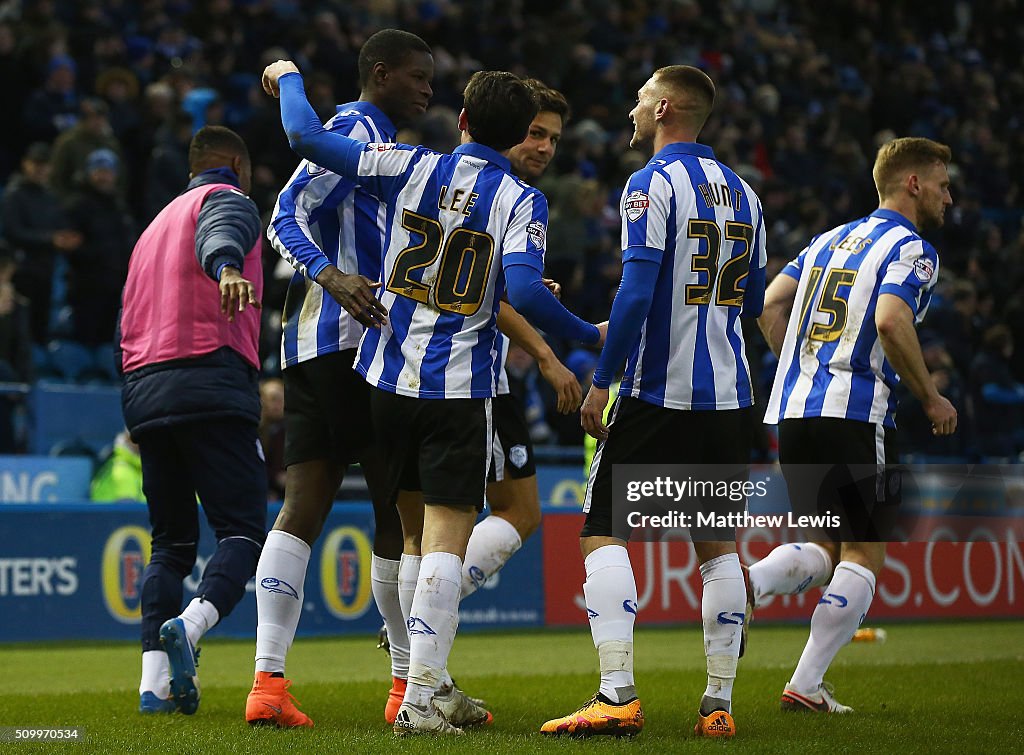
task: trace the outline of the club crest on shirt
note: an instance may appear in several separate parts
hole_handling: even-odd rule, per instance
[[[919,280],[925,283],[931,280],[934,273],[934,265],[931,260],[923,257],[914,262],[914,270],[915,274]]]
[[[650,204],[648,195],[640,190],[634,190],[627,195],[623,202],[623,211],[629,221],[634,222],[640,219],[646,212]]]
[[[530,239],[537,248],[541,249],[545,249],[546,237],[546,231],[545,224],[540,221],[535,220],[530,222],[527,227],[527,233]]]
[[[307,165],[306,167],[307,173],[311,176],[316,176],[322,174],[326,172],[326,168],[319,166],[312,162],[307,161]]]

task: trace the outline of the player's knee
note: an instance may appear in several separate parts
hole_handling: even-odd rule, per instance
[[[840,560],[855,563],[868,569],[877,577],[884,565],[885,559],[885,543],[843,543],[840,558],[835,558],[833,564],[838,564]]]
[[[154,541],[149,566],[149,571],[154,571],[162,567],[168,570],[183,579],[191,573],[197,559],[198,543],[180,544],[165,544]]]
[[[329,506],[319,511],[308,505],[300,505],[286,499],[272,529],[283,531],[298,538],[311,545],[317,540],[322,531],[329,511]]]
[[[522,541],[524,541],[532,535],[541,525],[542,517],[539,505],[537,506],[524,506],[521,511],[516,512],[516,518],[511,522],[516,529]]]

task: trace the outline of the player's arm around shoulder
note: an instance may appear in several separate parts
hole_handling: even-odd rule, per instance
[[[360,155],[367,144],[325,129],[307,99],[301,73],[292,61],[279,60],[266,67],[263,74],[263,84],[265,92],[281,99],[281,121],[291,148],[299,155],[342,176],[354,178],[359,175]]]

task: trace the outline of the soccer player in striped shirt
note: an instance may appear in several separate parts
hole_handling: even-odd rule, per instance
[[[544,339],[504,301],[499,311],[499,325],[503,334],[499,337],[497,365],[500,369],[496,395],[492,403],[494,438],[491,463],[488,475],[487,498],[491,514],[476,525],[469,541],[464,565],[462,594],[463,598],[474,592],[499,570],[541,523],[541,513],[532,443],[520,399],[510,394],[505,365],[510,340],[504,333],[513,333],[515,342],[535,359],[541,373],[557,392],[557,409],[563,413],[576,412],[582,398],[579,384],[574,374],[560,362]],[[563,95],[533,78],[525,82],[530,87],[539,109],[529,128],[527,138],[509,151],[512,173],[530,185],[542,176],[554,156],[570,109]]]
[[[375,529],[371,570],[374,599],[391,632],[392,688],[385,713],[392,721],[402,700],[408,667],[408,637],[399,599],[398,574],[403,545],[401,523],[383,484],[384,465],[375,448],[367,384],[352,368],[363,325],[375,322],[362,307],[376,302],[370,284],[380,278],[384,210],[378,198],[356,188],[355,183],[303,159],[279,196],[267,234],[274,247],[297,270],[287,290],[283,319],[282,362],[286,393],[286,490],[284,504],[263,549],[257,571],[257,609],[256,670],[253,688],[247,700],[246,717],[251,724],[271,724],[282,727],[311,726],[313,721],[295,707],[286,691],[285,662],[302,610],[302,588],[311,551],[349,464],[360,462],[374,503]],[[415,34],[389,28],[372,35],[359,51],[360,100],[339,106],[325,128],[365,141],[394,142],[396,124],[423,114],[432,93],[433,60],[429,46]]]
[[[654,149],[651,162],[631,176],[621,196],[623,277],[612,307],[608,336],[582,410],[582,427],[601,442],[592,461],[584,507],[587,517],[580,538],[587,576],[583,587],[593,638],[600,657],[600,691],[578,711],[543,724],[542,732],[549,734],[636,734],[644,724],[633,676],[633,627],[638,607],[635,581],[626,548],[631,530],[612,515],[612,472],[615,464],[687,463],[745,468],[750,459],[748,408],[754,403],[739,316],[759,316],[764,296],[765,234],[760,200],[744,181],[715,158],[711,148],[694,142],[713,108],[716,87],[706,73],[689,66],[671,66],[657,70],[640,90],[631,116],[635,130],[630,146]],[[702,604],[708,684],[700,704],[696,733],[703,736],[731,736],[736,730],[730,711],[747,594],[732,532],[715,532],[716,541],[694,542],[704,585]],[[610,384],[625,360],[626,369],[608,427],[602,422]]]
[[[462,725],[486,724],[491,715],[454,693],[445,667],[457,627],[463,555],[484,496],[491,440],[490,399],[496,394],[496,310],[505,285],[510,302],[531,321],[544,323],[548,332],[594,345],[603,341],[603,329],[582,321],[559,304],[541,280],[548,208],[543,195],[509,174],[508,150],[523,140],[537,109],[529,90],[519,78],[506,72],[478,72],[468,81],[459,122],[463,143],[449,156],[406,145],[364,143],[323,130],[305,98],[300,75],[292,62],[280,61],[264,70],[264,88],[281,96],[282,121],[291,145],[299,154],[339,174],[353,178],[386,203],[388,234],[379,302],[388,310],[386,322],[363,333],[356,369],[371,383],[371,403],[375,426],[389,428],[382,440],[389,462],[389,479],[405,524],[422,514],[420,573],[408,623],[411,642],[410,670],[405,698],[395,722],[395,733],[458,734]]]
[[[885,542],[862,542],[880,538],[878,514],[890,515],[898,504],[898,470],[885,467],[894,463],[895,385],[902,379],[920,401],[936,435],[948,435],[956,429],[957,411],[935,388],[924,362],[915,329],[926,313],[939,268],[936,251],[918,232],[941,226],[951,201],[947,166],[952,156],[948,147],[925,138],[900,138],[881,146],[872,171],[880,202],[876,212],[818,235],[770,284],[759,326],[780,360],[764,422],[779,425],[779,453],[793,508],[802,513],[835,512],[842,499],[843,541],[781,545],[749,570],[755,600],[774,594],[795,594],[815,586],[828,585],[811,618],[810,636],[781,702],[783,709],[845,713],[853,709],[837,702],[822,680],[825,672],[840,648],[849,642],[869,609],[885,556]],[[838,495],[839,485],[857,492],[856,501]]]

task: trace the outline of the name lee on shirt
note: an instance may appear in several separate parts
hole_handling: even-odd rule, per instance
[[[449,187],[443,184],[439,193],[438,206],[438,210],[458,212],[465,216],[469,216],[480,194],[473,192],[468,192],[463,189],[455,189],[452,193],[450,197],[447,196]]]

